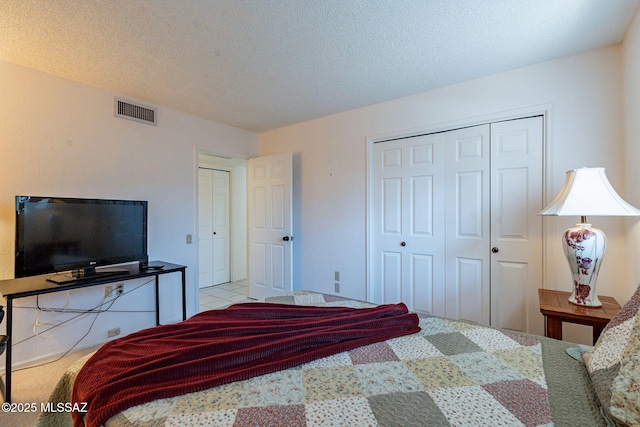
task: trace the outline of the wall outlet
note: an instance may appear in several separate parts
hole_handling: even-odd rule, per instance
[[[117,296],[121,296],[124,292],[124,286],[122,283],[118,284],[114,287],[114,285],[108,285],[104,287],[104,298],[112,298]]]
[[[340,282],[340,272],[338,271],[334,271],[334,281],[338,282],[339,280]]]
[[[108,285],[104,287],[104,298],[109,298],[113,297],[113,292],[114,288],[113,285]]]
[[[335,288],[335,292],[338,293],[340,293],[340,283],[336,282],[337,283],[334,283]]]
[[[191,234],[187,234],[186,237],[186,244],[192,244],[192,236]]]
[[[120,328],[114,328],[107,331],[107,336],[109,337],[113,337],[119,335],[121,332]]]

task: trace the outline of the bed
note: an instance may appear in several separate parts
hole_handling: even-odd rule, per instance
[[[595,347],[586,347],[542,337],[493,329],[463,322],[423,315],[419,317],[419,331],[344,351],[287,368],[177,396],[159,399],[127,408],[112,416],[103,424],[107,427],[156,426],[412,426],[588,426],[633,425],[640,420],[639,405],[640,288],[605,330]],[[371,308],[373,304],[305,291],[298,291],[288,295],[267,300],[271,303],[301,306]],[[71,401],[74,381],[91,354],[71,366],[59,382],[50,399],[51,407]],[[72,426],[72,418],[68,412],[41,413],[37,426]]]

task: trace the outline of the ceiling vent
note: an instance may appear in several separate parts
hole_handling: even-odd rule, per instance
[[[146,106],[138,105],[132,103],[116,97],[114,100],[114,116],[154,125],[157,125],[157,109]]]

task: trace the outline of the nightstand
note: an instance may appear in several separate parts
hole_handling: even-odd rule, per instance
[[[560,291],[544,289],[539,289],[540,311],[545,318],[545,336],[560,340],[562,340],[562,323],[566,322],[585,325],[593,327],[593,343],[595,344],[603,329],[621,308],[617,301],[612,297],[598,295],[603,307],[589,307],[576,305],[569,302],[568,299],[571,293]]]

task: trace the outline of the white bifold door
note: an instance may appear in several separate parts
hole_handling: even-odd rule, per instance
[[[537,214],[542,207],[542,173],[543,117],[532,117],[401,139],[375,143],[374,194],[371,299],[378,303],[405,302],[412,310],[428,312],[435,315],[517,330],[538,332],[533,325],[539,316],[535,303],[542,278],[542,220]]]
[[[199,192],[199,234],[198,238],[199,250],[199,288],[230,282],[230,183],[228,171],[217,170],[204,168],[199,168],[198,188]]]

